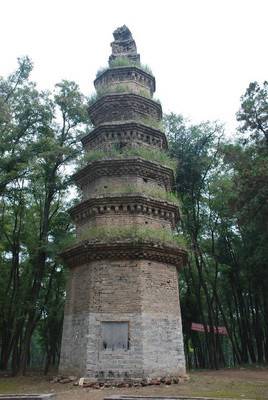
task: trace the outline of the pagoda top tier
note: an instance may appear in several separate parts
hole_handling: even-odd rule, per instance
[[[111,44],[112,49],[112,53],[109,59],[109,64],[111,67],[111,62],[117,58],[126,57],[132,61],[138,64],[140,63],[140,56],[137,52],[136,44],[129,29],[126,25],[122,25],[124,26],[118,28],[113,32],[114,40]]]

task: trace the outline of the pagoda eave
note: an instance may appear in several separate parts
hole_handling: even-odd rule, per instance
[[[116,240],[113,242],[102,242],[85,240],[81,242],[77,245],[70,248],[61,253],[60,255],[68,265],[70,268],[85,264],[92,261],[109,260],[118,260],[122,259],[127,260],[142,259],[175,265],[178,269],[187,263],[187,252],[183,249],[176,246],[160,244],[151,241],[147,241],[140,242],[128,239],[126,240]]]
[[[125,140],[134,138],[148,144],[153,145],[166,150],[168,146],[166,137],[164,133],[160,130],[153,127],[149,126],[144,123],[132,121],[119,121],[116,123],[105,123],[101,124],[86,135],[81,138],[81,141],[84,147],[91,146],[93,149],[99,138],[102,144],[106,140],[110,138],[114,141],[115,139]]]
[[[156,121],[160,121],[162,118],[162,109],[161,104],[149,98],[133,93],[121,93],[105,94],[96,100],[93,104],[89,106],[88,110],[91,120],[94,125],[98,125],[104,122],[109,122],[140,118],[151,118]]]
[[[140,193],[122,193],[117,195],[107,194],[103,195],[86,200],[71,208],[69,212],[72,218],[75,222],[79,222],[98,214],[119,214],[124,213],[149,215],[170,221],[172,227],[175,227],[179,220],[179,209],[174,203],[144,195]]]
[[[130,157],[126,158],[110,158],[93,161],[88,164],[72,176],[72,178],[79,187],[84,186],[84,184],[88,183],[101,176],[112,176],[135,175],[155,180],[167,187],[168,190],[173,190],[175,183],[174,178],[174,174],[172,169],[155,162],[146,160],[140,157]]]
[[[111,81],[115,78],[118,80],[119,77],[122,83],[131,77],[135,76],[135,82],[144,85],[148,86],[152,95],[156,88],[155,77],[137,66],[120,66],[118,67],[113,67],[108,69],[104,71],[94,80],[94,84],[95,88],[101,87],[101,86],[106,84]]]

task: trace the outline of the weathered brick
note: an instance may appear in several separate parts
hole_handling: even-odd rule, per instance
[[[145,240],[141,243],[127,238],[123,240],[81,240],[77,245],[65,250],[63,256],[70,267],[65,310],[60,367],[61,374],[89,377],[86,383],[100,389],[105,381],[120,382],[125,381],[123,385],[142,385],[178,382],[179,376],[185,375],[185,369],[177,271],[185,258],[185,252],[178,247]],[[104,227],[147,226],[156,230],[165,229],[171,231],[177,223],[179,215],[174,205],[158,200],[147,192],[171,191],[175,183],[172,170],[161,164],[135,157],[121,159],[105,159],[92,162],[75,174],[74,178],[83,193],[83,201],[70,212],[77,226],[77,238],[83,238],[90,227]],[[98,91],[105,89],[113,93],[121,83],[127,84],[131,94],[107,94],[89,109],[97,127],[82,140],[85,149],[96,148],[106,149],[115,144],[139,145],[166,148],[166,138],[162,132],[138,122],[139,117],[150,117],[158,121],[162,118],[161,106],[152,100],[138,94],[141,87],[146,90],[146,96],[153,94],[155,82],[153,77],[133,66],[108,70],[95,80],[95,85]],[[114,32],[113,53],[109,61],[116,59],[127,46],[126,57],[139,62],[135,43],[126,27]],[[113,342],[112,327],[116,328],[121,342]],[[133,124],[129,119],[138,119]],[[110,124],[98,125],[108,121]],[[123,34],[124,40],[118,40]]]

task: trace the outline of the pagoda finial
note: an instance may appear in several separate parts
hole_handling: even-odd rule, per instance
[[[113,32],[114,40],[111,44],[112,49],[112,53],[109,59],[109,63],[111,67],[111,62],[117,58],[127,57],[128,58],[135,63],[140,63],[140,56],[137,52],[136,44],[129,29],[125,24],[117,29]]]

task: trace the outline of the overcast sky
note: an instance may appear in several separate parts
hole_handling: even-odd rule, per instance
[[[157,91],[156,96],[161,100],[164,112],[181,113],[194,121],[211,120],[217,119],[227,124],[227,133],[231,134],[236,126],[235,114],[239,107],[239,100],[250,82],[254,80],[261,82],[268,79],[268,0],[92,0],[0,0],[0,9],[1,17],[0,30],[1,44],[0,75],[5,75],[16,68],[16,57],[29,54],[34,63],[34,71],[31,77],[43,88],[52,88],[54,84],[62,79],[75,80],[86,95],[93,92],[93,81],[98,68],[107,64],[107,60],[111,52],[110,43],[113,39],[112,32],[119,26],[126,24],[131,30],[141,56],[141,61],[151,67],[156,78]]]

